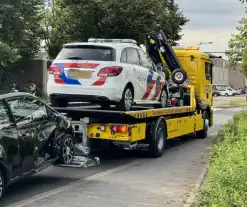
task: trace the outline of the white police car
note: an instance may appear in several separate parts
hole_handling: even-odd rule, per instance
[[[47,90],[52,106],[62,107],[66,107],[69,102],[87,102],[100,104],[102,108],[107,109],[112,105],[116,105],[119,110],[130,111],[133,104],[152,104],[156,106],[165,107],[167,102],[168,92],[166,78],[165,74],[160,67],[157,67],[143,50],[137,46],[136,41],[127,39],[89,39],[88,42],[80,43],[73,43],[65,44],[55,60],[49,68],[49,77],[47,85]]]

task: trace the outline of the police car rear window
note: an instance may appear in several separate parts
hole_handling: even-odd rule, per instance
[[[66,46],[61,50],[56,59],[57,60],[83,60],[102,61],[114,61],[113,48],[109,47],[91,46],[85,45],[87,46],[75,45],[77,46],[72,45],[74,46]]]

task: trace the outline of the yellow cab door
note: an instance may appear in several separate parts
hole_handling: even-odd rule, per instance
[[[211,60],[203,60],[202,63],[204,67],[203,71],[204,75],[203,82],[203,90],[204,92],[203,97],[203,101],[207,102],[211,107],[213,103],[212,104],[213,99],[212,94],[212,78],[213,80],[212,73],[212,65],[213,67]]]

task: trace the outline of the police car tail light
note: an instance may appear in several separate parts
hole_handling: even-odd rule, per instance
[[[57,75],[61,75],[62,73],[61,69],[57,66],[55,65],[51,65],[49,69],[49,74]]]
[[[117,125],[112,125],[110,128],[111,132],[115,132],[124,133],[128,132],[128,127],[127,126]]]
[[[100,77],[108,77],[117,76],[122,72],[123,68],[119,66],[110,66],[112,67],[107,67],[103,68],[98,72],[97,76]]]

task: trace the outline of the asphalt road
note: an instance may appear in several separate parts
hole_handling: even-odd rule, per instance
[[[214,121],[215,125],[210,129],[210,134],[208,138],[203,140],[190,138],[188,141],[178,139],[170,141],[167,150],[161,158],[155,159],[146,158],[139,153],[131,152],[112,152],[101,154],[101,165],[85,169],[51,167],[40,173],[10,186],[6,191],[5,197],[0,203],[0,207],[53,207],[57,206],[62,207],[82,207],[86,206],[95,207],[116,207],[143,206],[147,207],[164,206],[178,207],[183,205],[187,199],[190,191],[200,174],[205,160],[204,158],[205,150],[210,147],[215,134],[224,123],[234,114],[239,112],[242,108],[221,109],[215,111]]]

